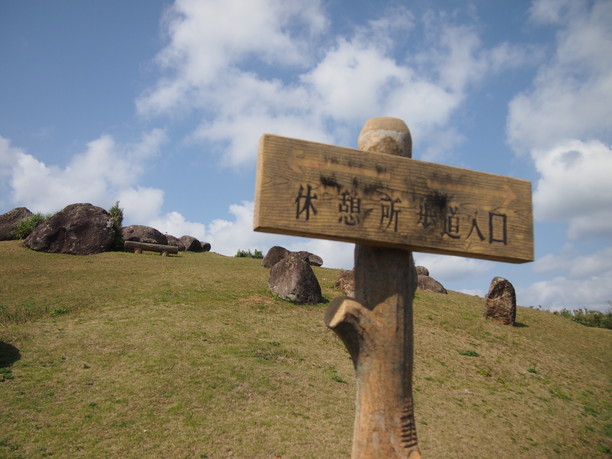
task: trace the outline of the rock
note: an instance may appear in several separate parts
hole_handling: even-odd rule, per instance
[[[200,242],[200,241],[193,237],[192,236],[184,235],[179,238],[180,242],[184,245],[186,251],[198,252],[202,252],[202,246]]]
[[[262,261],[262,266],[267,268],[271,268],[277,263],[289,255],[291,252],[284,248],[280,246],[271,247]]]
[[[202,250],[205,252],[209,252],[211,249],[211,244],[207,242],[201,241]]]
[[[343,270],[340,274],[338,280],[335,282],[334,287],[344,292],[346,296],[350,297],[354,297],[355,293],[355,279],[354,270]]]
[[[155,244],[168,245],[168,241],[166,236],[156,229],[148,226],[140,225],[130,225],[121,229],[123,241],[132,241]]]
[[[301,251],[297,252],[294,252],[312,266],[322,266],[323,262],[322,258],[316,255],[306,251]]]
[[[418,287],[424,290],[432,291],[436,293],[447,294],[447,290],[442,286],[442,284],[430,276],[426,275],[418,274]]]
[[[78,255],[85,255],[107,251],[112,247],[115,236],[115,232],[111,215],[105,209],[86,203],[69,205],[35,228],[25,240],[23,244],[34,250],[55,253],[62,253]]]
[[[273,246],[268,252],[262,261],[262,266],[268,268],[272,267],[281,260],[290,254],[295,254],[302,259],[308,263],[312,266],[322,266],[323,262],[322,258],[316,255],[309,252],[305,251],[292,252],[280,246]]]
[[[178,247],[179,252],[180,251],[184,251],[185,249],[184,245],[181,243],[180,239],[172,235],[167,234],[164,236],[166,236],[168,243],[167,245]]]
[[[485,318],[495,320],[507,325],[515,325],[516,313],[516,299],[515,290],[512,284],[507,280],[501,277],[496,277],[492,279],[489,290],[485,298],[485,309],[483,314]]]
[[[33,213],[28,209],[24,207],[19,207],[13,209],[6,213],[0,215],[0,241],[14,239],[12,234],[17,228],[20,222],[25,219],[30,217]]]
[[[418,276],[419,275],[430,276],[429,271],[426,267],[422,266],[416,266],[416,271]]]
[[[315,304],[322,301],[321,289],[318,281],[310,265],[296,254],[290,254],[275,264],[271,269],[268,284],[273,294],[290,301],[294,303],[303,304]]]

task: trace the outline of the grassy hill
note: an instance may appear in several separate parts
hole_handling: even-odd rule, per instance
[[[32,252],[13,242],[0,242],[0,457],[52,457],[341,458],[350,456],[355,392],[352,363],[340,340],[322,324],[326,305],[298,306],[273,298],[267,288],[268,271],[252,258],[227,258],[213,253],[184,253],[166,258],[155,254],[106,253],[83,257]],[[418,290],[415,302],[415,394],[417,432],[424,457],[611,457],[612,331],[590,328],[546,312],[519,307],[516,327],[504,326],[482,319],[483,299],[452,292],[443,296]],[[327,300],[341,294],[332,288],[339,271],[314,268]]]

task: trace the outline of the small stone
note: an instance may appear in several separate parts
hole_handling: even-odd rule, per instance
[[[418,287],[424,290],[432,291],[433,292],[443,294],[447,294],[447,290],[443,286],[442,284],[433,278],[427,275],[422,275],[418,274]]]
[[[516,296],[514,287],[509,281],[501,277],[495,277],[491,282],[489,290],[486,296],[485,303],[484,318],[491,319],[500,322],[506,325],[515,325],[516,315]]]
[[[343,270],[340,274],[338,280],[335,282],[334,287],[344,292],[346,296],[350,297],[354,297],[355,293],[355,279],[354,270]]]

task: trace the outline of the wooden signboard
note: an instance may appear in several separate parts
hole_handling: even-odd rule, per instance
[[[336,240],[368,245],[517,263],[534,261],[531,185],[528,181],[415,160],[398,156],[369,152],[265,134],[260,139],[256,184],[254,230],[258,231]]]

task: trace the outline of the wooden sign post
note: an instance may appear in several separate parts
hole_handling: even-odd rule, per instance
[[[517,263],[533,261],[533,244],[531,186],[527,181],[412,160],[410,132],[403,121],[393,118],[375,118],[366,123],[359,137],[359,150],[350,149],[269,135],[262,136],[259,149],[254,220],[254,230],[259,231],[355,242],[355,298],[340,297],[332,301],[325,315],[325,323],[342,339],[350,354],[356,371],[357,396],[352,458],[419,458],[412,399],[412,370],[413,346],[412,304],[417,278],[411,251],[447,254]]]

